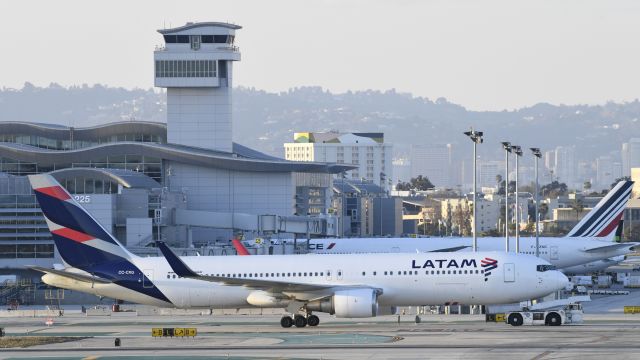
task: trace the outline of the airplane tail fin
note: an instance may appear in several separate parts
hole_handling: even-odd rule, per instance
[[[98,269],[105,271],[114,264],[128,261],[136,257],[128,251],[82,207],[74,199],[52,176],[45,174],[29,175],[29,180],[39,203],[56,246],[62,258],[68,265],[93,273]]]
[[[623,212],[631,193],[633,181],[620,181],[569,233],[566,237],[589,237],[601,239],[613,240],[614,236],[614,231],[618,226],[622,218]]]

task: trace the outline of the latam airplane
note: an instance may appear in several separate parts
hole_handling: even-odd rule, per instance
[[[450,303],[478,304],[502,304],[541,297],[565,287],[568,283],[567,277],[546,261],[529,255],[498,252],[399,254],[300,255],[264,256],[177,257],[162,241],[157,243],[164,256],[141,258],[129,252],[87,212],[72,197],[52,176],[41,174],[29,178],[57,248],[66,266],[64,270],[30,267],[44,273],[43,282],[54,286],[137,303],[166,307],[191,308],[259,307],[284,308],[294,316],[284,316],[280,322],[283,327],[317,326],[320,320],[313,312],[324,312],[347,318],[370,317],[390,312],[392,307]]]
[[[631,193],[633,181],[621,181],[564,237],[539,237],[539,256],[560,269],[583,265],[593,262],[614,258],[631,253],[634,247],[640,243],[619,243],[613,242],[615,230],[621,221],[624,209]],[[395,253],[471,250],[471,238],[450,238],[349,238],[309,239],[308,250],[313,253],[322,254],[357,253]],[[500,237],[478,237],[478,249],[484,251],[505,251],[505,239]],[[520,237],[520,253],[536,255],[536,242],[534,237]],[[515,251],[515,239],[510,237],[510,250]]]

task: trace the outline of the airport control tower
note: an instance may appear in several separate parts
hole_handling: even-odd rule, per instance
[[[232,153],[232,63],[241,59],[239,49],[234,45],[235,31],[241,28],[237,25],[215,22],[190,23],[176,28],[157,30],[164,38],[165,46],[154,51],[155,69],[155,86],[167,88],[167,142],[171,143],[199,147]]]

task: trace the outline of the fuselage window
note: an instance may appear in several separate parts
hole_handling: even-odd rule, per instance
[[[393,271],[390,271],[390,275],[393,275]]]
[[[457,273],[456,270],[453,270],[453,274],[456,274]]]
[[[252,275],[253,274],[249,273],[249,277],[252,277]]]
[[[387,271],[384,271],[384,275],[387,275]]]
[[[316,272],[314,273],[316,277],[318,276],[318,272]]]
[[[338,276],[342,276],[342,272],[340,271],[338,271]]]
[[[167,279],[170,279],[170,275],[168,273],[167,275]]]
[[[373,276],[376,276],[377,272],[375,270],[373,273]]]
[[[320,276],[324,276],[324,272],[322,272],[321,271]]]
[[[437,272],[438,276],[440,273],[440,271],[438,269]]]

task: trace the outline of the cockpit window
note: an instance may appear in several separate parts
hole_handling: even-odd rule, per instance
[[[552,265],[537,265],[537,271],[539,272],[543,272],[552,270],[556,270],[557,269],[556,266]]]

